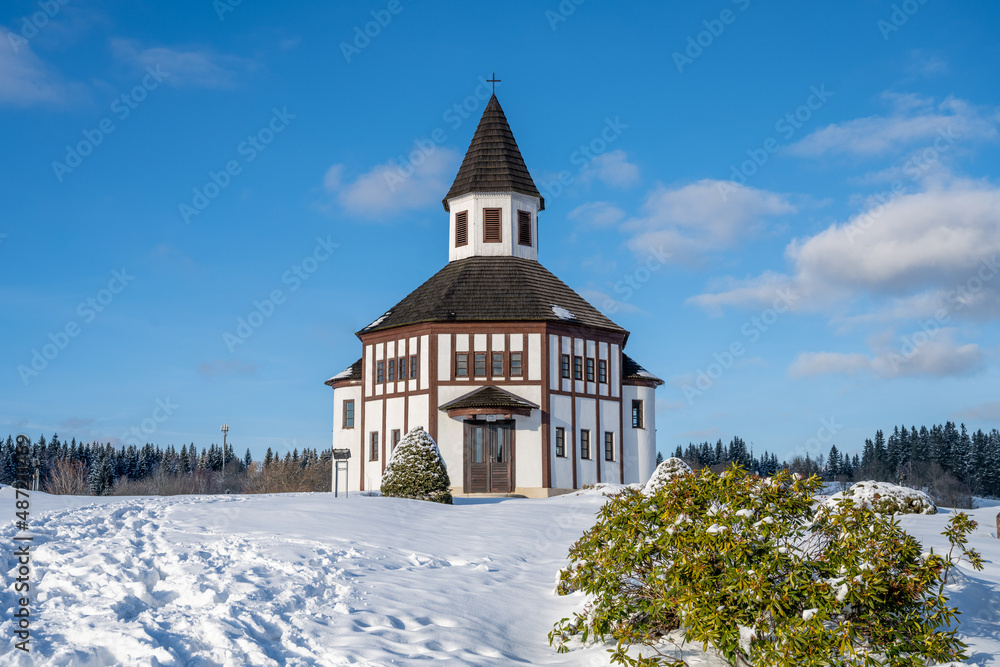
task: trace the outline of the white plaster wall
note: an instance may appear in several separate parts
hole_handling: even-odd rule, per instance
[[[419,375],[420,388],[425,389],[429,388],[430,380],[429,369],[430,347],[430,336],[425,334],[421,336],[420,343],[421,353],[418,361],[420,370]]]
[[[655,397],[655,388],[640,386],[636,387],[638,398],[644,401],[644,427],[638,437],[638,469],[639,477],[637,481],[644,483],[650,478],[655,469],[656,450]]]
[[[573,434],[570,422],[571,400],[570,396],[556,395],[550,395],[550,434],[552,483],[553,487],[573,489],[572,464],[573,466],[572,450]],[[556,438],[556,427],[563,427],[566,431],[566,457],[557,457],[555,448]]]
[[[384,437],[385,439],[387,456],[388,458],[391,447],[391,433],[393,429],[399,429],[401,433],[401,437],[405,435],[406,431],[404,421],[405,397],[400,396],[386,399],[386,424]]]
[[[515,440],[516,446],[516,471],[515,482],[517,487],[539,487],[543,485],[542,463],[541,410],[532,410],[530,416],[526,417],[520,416],[515,416],[516,430]],[[536,404],[541,406],[541,387],[519,385],[503,387],[509,391]]]
[[[446,381],[451,379],[452,354],[451,345],[451,336],[448,334],[438,334],[437,339],[437,355],[438,367],[437,372],[439,381]]]
[[[600,407],[602,424],[600,440],[600,455],[602,462],[602,481],[606,482],[619,483],[620,479],[620,465],[619,444],[621,440],[620,423],[620,405],[617,401],[601,400]],[[606,430],[614,433],[615,443],[614,461],[604,461],[604,434]]]
[[[382,465],[381,446],[384,439],[381,433],[382,424],[383,400],[367,400],[365,404],[362,440],[362,455],[364,459],[364,482],[366,491],[380,488]],[[380,432],[379,445],[379,461],[369,461],[369,451],[370,435],[372,431]]]
[[[577,479],[579,487],[588,484],[593,484],[597,482],[597,475],[595,459],[598,453],[595,448],[596,436],[599,430],[596,423],[595,406],[594,399],[588,398],[576,397],[576,460],[578,472]],[[590,429],[591,445],[591,458],[586,460],[581,458],[580,439],[580,431]]]
[[[430,421],[430,414],[428,410],[429,400],[428,394],[420,394],[408,396],[409,405],[408,412],[408,424],[406,428],[407,432],[415,428],[420,427],[427,431]]]
[[[560,353],[558,341],[558,336],[549,335],[549,385],[550,389],[559,389],[560,385],[559,374]]]
[[[437,442],[448,471],[452,487],[461,488],[463,484],[464,468],[464,428],[462,420],[450,418],[446,413],[438,411],[438,422],[437,427],[438,435]],[[442,405],[478,388],[478,386],[466,385],[447,385],[438,387],[438,405]],[[437,409],[435,406],[429,409]]]
[[[529,381],[541,381],[542,375],[541,334],[536,333],[528,334],[528,358],[529,362],[528,377]]]
[[[475,256],[514,256],[537,261],[538,245],[538,231],[537,227],[539,199],[516,193],[471,193],[449,200],[449,261]],[[484,208],[501,208],[502,243],[483,243],[483,212]],[[517,210],[525,210],[530,212],[532,217],[532,246],[523,246],[517,243]],[[455,219],[457,212],[468,211],[468,244],[459,248],[455,248]]]
[[[351,456],[346,479],[342,472],[340,479],[340,489],[360,490],[360,464],[361,448],[359,423],[362,394],[361,386],[345,386],[334,389],[333,396],[333,414],[332,447],[337,449],[344,448],[350,449]],[[344,428],[343,419],[343,404],[345,400],[355,400],[355,427],[350,429]]]
[[[656,448],[655,425],[655,389],[648,387],[629,385],[623,385],[624,434],[625,456],[625,483],[646,483],[655,468]],[[644,428],[639,429],[632,428],[631,413],[632,400],[644,400]]]
[[[363,374],[364,378],[365,396],[370,396],[374,393],[372,387],[374,379],[373,346],[368,344],[364,349],[363,356],[363,366],[364,370]]]

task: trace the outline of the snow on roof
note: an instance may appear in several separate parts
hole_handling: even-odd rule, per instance
[[[333,382],[340,380],[349,378],[352,373],[352,367],[348,367],[348,368],[333,376],[327,381],[328,383]]]
[[[561,319],[568,320],[573,320],[577,319],[575,315],[568,310],[560,306],[554,304],[551,306],[554,314]]]
[[[370,324],[364,328],[366,330],[371,329],[381,324],[393,311],[389,310]]]

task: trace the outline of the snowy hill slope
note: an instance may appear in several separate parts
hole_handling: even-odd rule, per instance
[[[0,663],[7,665],[402,665],[434,659],[472,665],[606,665],[607,655],[601,646],[559,655],[547,645],[546,635],[553,623],[583,602],[579,596],[554,597],[553,581],[571,543],[588,527],[605,497],[595,492],[543,500],[461,501],[454,507],[425,502],[361,496],[335,499],[329,494],[147,498],[66,498],[33,494],[36,594],[33,624],[33,651],[30,661],[7,642],[0,644]],[[951,595],[964,611],[962,631],[971,635],[973,664],[1000,664],[1000,543],[991,533],[998,506],[976,511],[981,526],[972,540],[988,561],[984,573],[964,570]],[[904,526],[928,546],[942,547],[947,510],[936,516],[903,516]],[[689,660],[692,665],[718,664],[692,649]],[[10,589],[3,591],[3,606],[10,609],[15,599]],[[10,638],[13,626],[5,615],[0,631]],[[15,531],[7,524],[0,532],[8,545]],[[10,573],[15,563],[7,550],[4,571]],[[11,507],[12,490],[4,488],[0,496]]]

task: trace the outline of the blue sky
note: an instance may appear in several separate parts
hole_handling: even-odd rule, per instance
[[[407,1],[283,6],[255,1],[104,3],[4,2],[0,22],[2,344],[0,431],[94,439],[210,444],[225,421],[236,449],[327,447],[332,393],[321,383],[360,356],[355,333],[447,262],[447,218],[441,206],[488,96],[484,82],[495,68],[498,96],[547,207],[540,220],[541,262],[632,333],[627,352],[667,382],[657,393],[658,447],[735,435],[782,456],[858,448],[876,428],[957,420],[984,430],[1000,426],[1000,270],[994,266],[1000,246],[1000,8],[994,2],[776,2],[644,3],[641,9],[605,2],[424,3]]]

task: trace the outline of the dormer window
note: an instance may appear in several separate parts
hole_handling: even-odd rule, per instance
[[[468,241],[468,211],[462,211],[455,214],[455,246],[459,247],[467,245]]]
[[[518,245],[530,246],[532,245],[531,222],[531,213],[528,211],[518,210]]]
[[[483,240],[487,243],[498,243],[502,242],[501,222],[501,208],[483,208],[484,234]]]

